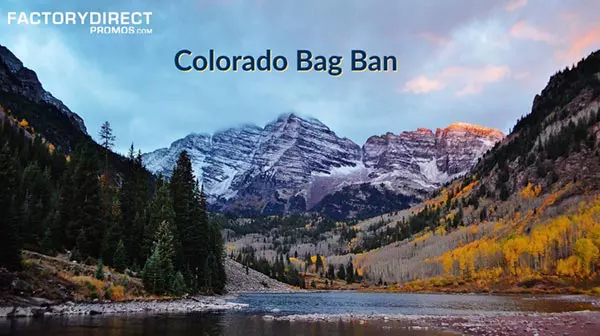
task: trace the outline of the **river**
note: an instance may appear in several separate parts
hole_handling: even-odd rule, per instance
[[[454,321],[469,317],[496,316],[509,317],[516,314],[544,313],[543,316],[559,313],[592,310],[598,310],[591,300],[578,297],[473,295],[360,293],[356,292],[299,292],[282,294],[265,293],[243,294],[229,299],[234,302],[249,304],[247,309],[214,313],[174,314],[147,314],[54,317],[6,320],[0,321],[0,335],[56,336],[61,335],[109,335],[113,336],[146,335],[245,335],[358,335],[364,336],[385,335],[430,336],[455,335],[448,326]],[[397,319],[403,315],[407,319]]]

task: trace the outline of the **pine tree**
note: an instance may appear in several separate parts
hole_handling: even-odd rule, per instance
[[[116,271],[121,272],[121,273],[125,271],[127,265],[127,261],[125,248],[123,242],[123,240],[119,240],[113,257],[113,266]]]
[[[149,214],[148,223],[144,228],[142,250],[142,257],[148,258],[152,249],[157,231],[160,224],[164,221],[171,223],[175,223],[175,214],[174,214],[169,185],[159,180],[158,187],[149,207]],[[175,237],[175,232],[172,233]]]
[[[123,238],[128,258],[132,265],[138,265],[144,262],[145,257],[142,253],[142,245],[144,241],[144,232],[147,220],[148,187],[149,183],[146,172],[143,166],[140,153],[136,155],[133,143],[129,150],[127,161],[127,167],[120,192],[119,199],[121,211],[120,215],[123,231]]]
[[[487,208],[485,207],[483,207],[480,213],[480,221],[485,221],[487,218]]]
[[[75,221],[76,215],[76,210],[73,206],[76,196],[76,189],[74,179],[75,169],[77,165],[77,156],[73,155],[61,177],[59,193],[59,204],[58,206],[59,216],[61,220],[57,229],[57,234],[61,234],[61,236],[56,238],[61,243],[60,247],[71,249],[75,246],[77,238],[80,230],[74,226],[78,223]]]
[[[324,268],[323,262],[321,257],[320,254],[317,253],[316,257],[315,268],[316,266],[316,271],[317,273]]]
[[[21,225],[22,227],[21,234],[24,241],[30,244],[36,244],[42,240],[46,228],[44,226],[47,217],[50,210],[49,206],[51,195],[50,174],[48,170],[42,170],[36,161],[30,161],[24,170],[22,175],[18,195],[18,201],[21,211]]]
[[[204,260],[204,264],[202,270],[202,288],[203,292],[208,293],[212,293],[212,285],[213,275],[212,277],[213,270],[211,266],[215,264],[215,259],[214,255],[210,252],[209,251],[207,256]]]
[[[173,295],[178,296],[182,296],[186,294],[187,290],[185,283],[185,280],[181,272],[178,271],[173,278],[172,285],[171,283],[170,291]]]
[[[109,202],[104,204],[105,218],[105,222],[108,223],[106,231],[104,235],[103,250],[103,257],[106,263],[116,268],[117,263],[120,262],[126,263],[123,265],[119,265],[119,268],[125,269],[127,265],[126,251],[124,248],[124,244],[123,240],[124,236],[124,231],[121,225],[121,208],[119,199],[117,193],[111,192],[107,199],[102,202]],[[119,243],[123,244],[122,259],[118,262],[114,259],[117,254],[117,250]]]
[[[77,166],[73,178],[74,183],[77,187],[75,191],[71,206],[74,208],[74,217],[70,219],[72,221],[69,226],[73,229],[77,230],[82,237],[78,237],[77,245],[80,253],[84,256],[99,257],[102,251],[102,246],[105,224],[103,218],[103,214],[101,205],[99,177],[96,157],[92,154],[88,148],[85,147],[78,152]]]
[[[328,279],[333,280],[335,279],[335,269],[333,264],[329,264],[328,266],[327,277]]]
[[[309,252],[308,254],[307,252],[305,259],[306,260],[305,267],[305,271],[308,271],[312,265],[312,257]]]
[[[350,260],[347,265],[346,268],[346,281],[349,285],[350,284],[354,283],[354,272],[352,260]]]
[[[143,263],[144,257],[144,253],[142,252],[144,241],[144,233],[146,229],[148,219],[148,215],[145,209],[140,212],[136,213],[132,225],[129,229],[129,237],[130,241],[127,245],[128,249],[127,254],[130,258],[133,265],[139,265]]]
[[[65,228],[61,219],[60,204],[60,192],[54,190],[50,200],[49,211],[46,217],[44,225],[45,228],[43,249],[47,252],[50,253],[61,250],[64,246],[65,232],[64,233]]]
[[[156,239],[151,256],[146,262],[143,271],[143,280],[146,290],[154,294],[163,295],[169,293],[172,287],[174,279],[173,256],[174,255],[172,230],[171,226],[168,222],[164,221],[160,224],[156,234]]]
[[[105,153],[105,165],[104,176],[108,175],[108,159],[109,153],[113,146],[114,146],[116,137],[113,134],[113,132],[109,122],[105,121],[102,125],[100,130],[99,135],[101,142],[102,147],[104,148]]]
[[[10,270],[17,270],[21,268],[20,242],[18,226],[16,219],[15,212],[14,196],[16,192],[18,175],[15,166],[15,161],[9,149],[8,145],[4,144],[0,149],[0,213],[3,213],[0,217],[0,237],[2,237],[2,244],[0,244],[0,265]]]
[[[459,205],[457,212],[454,217],[452,223],[452,227],[456,228],[457,227],[462,224],[463,216],[463,210],[462,206]]]
[[[340,264],[339,266],[337,275],[338,279],[343,280],[347,279],[346,278],[346,273],[345,268],[343,264]]]
[[[161,283],[160,270],[158,265],[158,261],[160,257],[160,251],[153,249],[153,253],[151,255],[147,260],[142,270],[142,279],[144,286],[145,290],[149,293],[157,294],[162,294],[159,290]]]
[[[189,260],[191,265],[196,265],[198,272],[192,276],[203,283],[206,291],[212,291],[212,269],[217,263],[214,248],[214,236],[209,227],[206,202],[203,191],[196,179],[193,195],[193,202],[191,207],[192,211],[192,225],[188,227],[187,233],[188,235],[188,250],[193,252],[193,257]],[[221,257],[222,250],[217,253]]]
[[[179,236],[180,248],[177,252],[178,268],[184,272],[190,287],[191,291],[197,291],[202,283],[203,278],[202,273],[205,265],[206,255],[206,242],[203,238],[202,234],[203,228],[206,224],[198,198],[198,188],[193,173],[190,158],[184,150],[180,155],[173,172],[170,185],[174,212],[175,216],[175,226]]]
[[[100,280],[104,280],[104,267],[102,259],[103,258],[99,258],[98,260],[97,267],[95,275],[96,279]]]
[[[211,284],[212,282],[212,290],[216,293],[220,294],[224,292],[225,288],[226,280],[226,274],[224,264],[224,250],[223,241],[219,224],[217,221],[211,221],[210,229],[211,231],[211,253],[214,257],[212,266],[213,270]],[[282,269],[281,273],[283,276],[283,262],[281,262]]]

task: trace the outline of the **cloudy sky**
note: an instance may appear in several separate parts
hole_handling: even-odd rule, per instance
[[[183,0],[179,1],[139,0],[78,1],[4,0],[0,6],[0,44],[7,46],[30,68],[36,71],[45,88],[84,118],[90,134],[95,136],[103,120],[110,120],[118,139],[117,150],[124,152],[132,141],[145,152],[162,147],[191,132],[208,133],[245,123],[264,124],[287,112],[318,118],[338,134],[361,144],[370,136],[424,127],[435,128],[457,121],[476,123],[508,131],[518,117],[529,112],[534,95],[544,87],[549,77],[559,69],[572,64],[600,46],[600,0],[506,0],[490,1],[426,0],[402,1],[306,0],[302,1],[260,0]],[[209,48],[226,55],[262,55],[267,48],[288,57],[294,66],[296,49],[308,49],[317,54],[347,56],[352,49],[363,49],[370,54],[395,55],[399,61],[399,71],[394,73],[346,73],[338,78],[322,73],[298,73],[293,66],[286,73],[202,73],[177,71],[173,62],[174,54],[183,47],[197,54],[206,54]],[[91,35],[87,28],[79,26],[26,26],[6,23],[9,11],[123,11],[152,11],[152,35]]]

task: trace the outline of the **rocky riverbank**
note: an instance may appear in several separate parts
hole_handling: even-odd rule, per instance
[[[90,303],[77,303],[69,302],[62,304],[54,305],[44,302],[40,305],[14,306],[10,306],[0,307],[0,317],[10,318],[25,317],[58,316],[65,315],[100,315],[123,314],[146,313],[180,313],[203,312],[229,310],[239,310],[248,306],[244,304],[234,303],[228,302],[222,298],[210,297],[194,297],[186,299],[157,301],[104,302]]]
[[[11,273],[0,268],[0,318],[66,315],[85,315],[143,313],[179,313],[242,309],[245,305],[227,302],[221,297],[209,297],[205,296],[182,299],[174,299],[164,298],[157,300],[147,297],[139,280],[106,270],[105,273],[116,282],[122,282],[125,278],[132,290],[121,300],[104,301],[90,298],[82,293],[88,290],[90,286],[85,286],[72,280],[78,278],[93,279],[95,267],[71,262],[62,258],[52,257],[29,251],[24,251],[24,258],[27,262],[24,271],[17,273]],[[252,269],[246,270],[244,266],[226,257],[225,267],[227,275],[227,292],[231,294],[250,292],[289,292],[295,289]],[[103,283],[103,287],[111,283]]]
[[[464,335],[493,336],[539,336],[543,335],[576,336],[600,335],[600,311],[580,311],[578,312],[552,313],[505,313],[478,315],[452,316],[408,315],[378,314],[313,314],[278,316],[266,315],[262,318],[268,321],[273,320],[295,322],[322,322],[357,321],[362,324],[372,321],[383,321],[389,324],[388,328],[393,328],[393,323],[401,323],[402,328],[413,330],[441,330],[457,332]]]

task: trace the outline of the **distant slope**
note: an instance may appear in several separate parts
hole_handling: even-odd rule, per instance
[[[404,283],[415,280],[432,279],[424,282],[416,282],[401,288],[412,290],[439,288],[454,288],[465,283],[481,290],[506,290],[512,286],[548,291],[555,287],[590,288],[597,285],[600,266],[600,153],[598,146],[600,131],[600,52],[595,52],[572,68],[561,71],[553,76],[544,90],[535,97],[531,113],[519,120],[510,135],[490,151],[473,170],[473,174],[456,181],[411,211],[414,215],[407,221],[390,221],[390,227],[396,227],[402,240],[368,252],[352,256],[356,265],[373,281],[381,280],[388,283]]]
[[[227,278],[226,291],[229,293],[252,292],[279,291],[288,291],[293,289],[290,286],[273,279],[259,272],[249,268],[247,274],[245,267],[241,264],[229,258],[225,258],[225,267]]]

